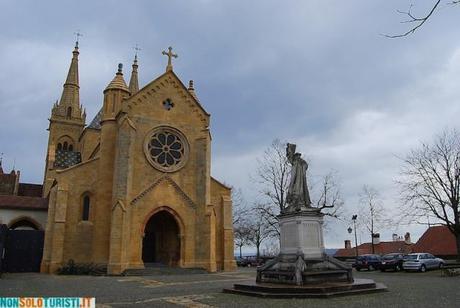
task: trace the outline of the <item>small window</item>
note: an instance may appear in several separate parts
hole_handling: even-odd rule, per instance
[[[90,198],[89,196],[85,196],[83,199],[83,204],[82,219],[83,221],[87,221],[89,220],[90,202]]]
[[[168,110],[168,111],[172,109],[174,107],[174,103],[170,100],[172,99],[167,98],[169,99],[166,99],[163,103],[163,105],[164,109]]]
[[[68,148],[69,151],[73,151],[73,146],[71,143]]]
[[[63,150],[66,151],[68,150],[68,143],[65,141],[63,144]]]
[[[58,143],[57,148],[57,150],[62,150],[62,144],[60,143]]]
[[[72,107],[68,107],[67,109],[67,113],[66,115],[67,119],[71,119],[72,115]]]

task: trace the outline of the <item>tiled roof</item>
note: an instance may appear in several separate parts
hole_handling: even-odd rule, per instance
[[[379,255],[384,255],[390,253],[395,253],[400,252],[406,254],[412,252],[412,248],[414,244],[406,244],[405,241],[391,241],[389,242],[382,242],[374,245],[375,253]],[[355,247],[350,249],[340,249],[335,253],[334,257],[355,257],[356,253]],[[371,243],[364,243],[358,246],[358,255],[368,254],[372,254],[372,247]]]
[[[30,210],[47,211],[48,207],[48,199],[44,198],[34,197],[23,196],[5,195],[0,195],[0,209],[17,209]]]
[[[57,150],[55,158],[54,167],[59,168],[67,168],[77,164],[81,162],[81,153],[72,151]]]
[[[444,256],[453,255],[457,255],[456,248],[456,243],[454,235],[452,234],[446,226],[435,226],[427,229],[425,232],[413,247],[413,252],[423,252],[430,253],[434,255]]]
[[[88,126],[87,128],[97,129],[101,129],[101,127],[100,123],[102,119],[102,107],[99,111]]]
[[[20,196],[39,197],[43,196],[42,195],[42,190],[43,186],[39,184],[19,183],[18,194]]]

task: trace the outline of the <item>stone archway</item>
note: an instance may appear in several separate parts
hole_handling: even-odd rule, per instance
[[[34,219],[30,217],[25,216],[21,216],[14,219],[8,224],[8,228],[14,230],[43,230],[40,224]]]
[[[178,266],[180,262],[181,250],[180,227],[175,218],[172,214],[165,210],[161,210],[150,217],[150,218],[145,225],[144,231],[144,235],[142,243],[142,259],[145,266],[157,264],[160,264],[173,267]]]

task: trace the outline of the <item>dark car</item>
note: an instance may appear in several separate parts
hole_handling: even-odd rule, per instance
[[[389,269],[396,271],[399,271],[403,269],[404,255],[400,253],[389,253],[391,254],[384,255],[381,260],[380,269],[383,272]]]
[[[367,255],[362,255],[357,257],[354,266],[355,267],[357,271],[359,271],[364,268],[370,271],[381,268],[380,267],[381,261],[381,259],[379,255],[371,254],[365,254]]]
[[[240,258],[238,257],[237,256],[236,261],[237,265],[243,267],[256,267],[261,265],[264,263],[262,259],[260,258],[258,259],[254,256],[248,256]]]
[[[249,261],[246,259],[242,257],[235,257],[237,266],[247,267],[245,266],[247,266]]]

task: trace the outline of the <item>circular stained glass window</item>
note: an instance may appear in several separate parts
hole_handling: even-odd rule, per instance
[[[162,171],[169,172],[175,171],[181,168],[185,165],[188,154],[188,144],[184,135],[176,129],[169,127],[158,127],[150,132],[147,136],[144,149],[148,160],[154,167]]]

